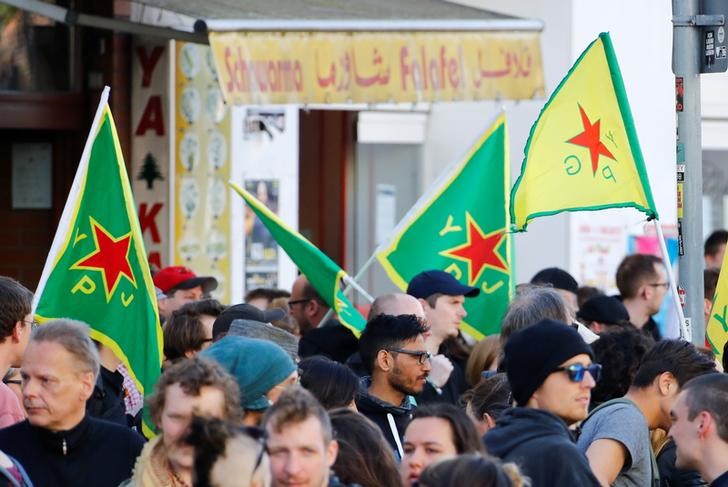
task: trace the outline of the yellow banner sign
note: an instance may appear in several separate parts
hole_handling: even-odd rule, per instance
[[[227,103],[240,104],[428,102],[437,101],[464,101],[494,99],[530,99],[545,94],[539,33],[532,32],[422,33],[212,33],[209,37],[222,89]]]

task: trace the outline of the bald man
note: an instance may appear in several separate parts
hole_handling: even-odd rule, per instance
[[[379,296],[375,299],[371,306],[367,319],[369,321],[378,316],[383,314],[396,316],[401,315],[414,315],[421,321],[426,321],[424,310],[420,301],[416,298],[410,295],[403,293],[391,293]],[[445,356],[439,355],[431,358],[432,373],[433,371],[438,381],[446,382],[453,369],[452,363]],[[357,352],[350,357],[346,363],[360,378],[369,375],[361,360],[359,353]],[[431,332],[427,332],[426,337]]]
[[[381,314],[398,315],[412,314],[424,320],[424,310],[419,300],[405,293],[391,293],[377,297],[372,304],[367,319],[368,321]]]

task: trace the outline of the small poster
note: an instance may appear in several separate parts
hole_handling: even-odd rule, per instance
[[[251,209],[246,207],[244,224],[245,244],[245,273],[246,289],[251,290],[260,287],[274,288],[278,286],[278,246],[267,228]],[[278,214],[279,181],[275,180],[262,180],[245,180],[245,188],[272,211]]]

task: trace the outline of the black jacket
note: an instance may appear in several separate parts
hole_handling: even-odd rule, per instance
[[[324,324],[303,334],[299,342],[299,356],[301,359],[315,355],[323,355],[339,363],[344,364],[351,355],[358,351],[358,340],[350,330],[344,326],[337,320],[329,320]]]
[[[592,473],[585,455],[577,448],[565,423],[558,417],[546,411],[529,408],[517,407],[506,410],[498,420],[496,426],[485,435],[485,441],[487,452],[505,461],[516,463],[532,481],[532,487],[599,487],[599,483]]]
[[[397,435],[402,445],[405,429],[411,420],[414,407],[408,395],[402,405],[396,406],[388,403],[368,394],[367,390],[370,382],[370,378],[366,377],[362,381],[362,385],[356,397],[356,405],[359,412],[374,422],[381,430],[385,438],[393,449],[398,460],[401,460],[395,438],[395,434],[390,425],[387,415],[391,415],[394,421]]]
[[[680,470],[675,466],[676,458],[676,444],[671,438],[659,451],[656,458],[660,476],[660,483],[661,487],[699,487],[707,485],[698,472],[693,470]]]
[[[41,487],[91,486],[98,487],[116,487],[131,476],[135,461],[143,446],[143,438],[128,428],[87,416],[78,425],[69,430],[55,433],[43,428],[31,425],[27,420],[0,430],[0,449],[17,459],[23,466],[34,485]]]

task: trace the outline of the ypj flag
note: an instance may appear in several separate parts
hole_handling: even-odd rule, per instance
[[[230,186],[240,195],[269,231],[277,243],[287,254],[321,297],[337,314],[339,321],[348,328],[358,337],[366,325],[366,321],[345,295],[342,290],[341,283],[346,274],[337,264],[304,237],[285,223],[274,213],[250,193],[235,183],[230,182]]]
[[[110,348],[127,367],[142,395],[149,395],[160,374],[162,358],[162,338],[154,290],[129,182],[112,115],[107,103],[109,87],[104,91],[71,188],[35,297],[34,310],[37,320],[42,323],[55,318],[69,318],[86,322],[91,328],[91,337]],[[153,423],[145,413],[143,424],[145,435],[153,435]]]
[[[523,231],[532,219],[565,211],[590,210],[623,207],[633,207],[653,218],[658,218],[621,74],[609,34],[603,32],[580,56],[544,106],[530,133],[520,174],[511,193],[511,221],[516,231]]]
[[[718,362],[722,362],[724,348],[728,338],[728,270],[728,259],[724,258],[721,268],[714,298],[713,299],[713,305],[709,321],[706,327],[706,340]]]
[[[510,185],[507,128],[504,114],[500,114],[464,157],[442,175],[404,218],[395,230],[392,238],[381,246],[376,256],[392,280],[403,291],[414,276],[425,270],[440,269],[450,273],[463,284],[478,287],[481,291],[477,297],[467,298],[464,305],[467,312],[463,325],[465,331],[477,338],[500,332],[500,323],[512,294],[512,254],[511,237],[507,231],[508,219],[507,196]]]

